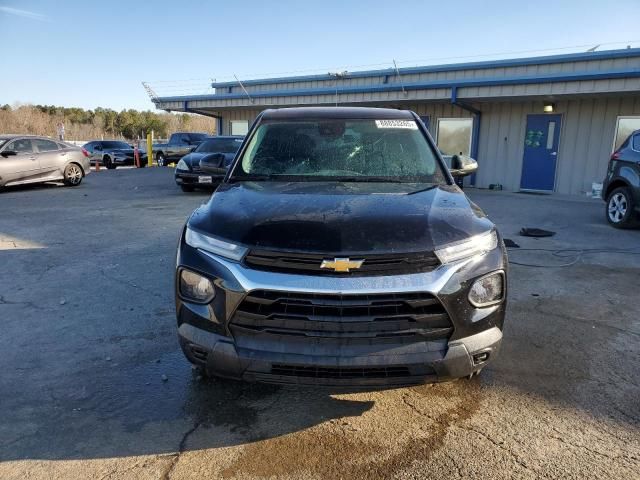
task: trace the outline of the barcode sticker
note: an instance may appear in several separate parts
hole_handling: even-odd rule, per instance
[[[415,121],[405,120],[375,120],[376,126],[377,128],[400,129],[406,129],[417,130],[418,127]]]

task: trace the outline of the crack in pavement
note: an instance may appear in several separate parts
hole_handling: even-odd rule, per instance
[[[4,296],[0,296],[0,305],[24,305],[28,306],[32,308],[41,310],[43,308],[42,307],[36,304],[31,301],[14,301],[6,300]]]
[[[184,453],[188,439],[202,424],[202,422],[196,422],[192,428],[185,432],[179,444],[177,452],[173,454],[169,455],[161,456],[164,457],[170,457],[171,459],[167,467],[161,476],[161,480],[169,480],[172,473],[179,460],[182,453]]]
[[[638,459],[630,454],[615,455],[610,455],[588,447],[581,444],[577,444],[565,439],[561,436],[551,436],[548,438],[552,438],[559,441],[564,444],[571,446],[575,448],[583,449],[593,454],[601,456],[620,464],[617,460],[625,459],[629,459],[635,461]],[[553,430],[562,436],[562,433],[554,427]]]
[[[542,474],[535,469],[529,466],[515,453],[511,449],[504,445],[502,445],[506,442],[500,442],[494,439],[489,435],[472,427],[462,426],[456,426],[460,429],[476,433],[490,442],[497,447],[506,452],[512,457],[517,464],[526,470],[534,473],[537,477],[544,476],[545,478],[549,478],[547,474],[545,473]]]

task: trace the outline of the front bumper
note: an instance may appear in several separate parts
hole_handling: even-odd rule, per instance
[[[208,173],[195,173],[187,172],[180,170],[176,170],[175,175],[175,180],[177,185],[182,185],[195,186],[206,187],[208,186],[217,185],[223,181],[224,177],[224,173],[219,175],[212,175]],[[211,183],[200,183],[200,177],[206,177],[211,178]]]
[[[182,240],[178,255],[178,270],[186,268],[205,274],[215,281],[216,297],[210,304],[203,305],[186,301],[180,297],[176,284],[176,307],[180,345],[190,362],[203,366],[211,375],[250,381],[338,386],[389,387],[435,382],[468,376],[480,370],[499,353],[506,302],[483,308],[475,308],[467,300],[468,291],[474,280],[493,271],[506,271],[506,255],[502,245],[485,255],[441,266],[431,272],[390,276],[366,277],[333,277],[279,273],[255,270],[186,245]],[[327,345],[324,338],[277,337],[265,338],[258,336],[235,338],[229,324],[238,307],[251,291],[293,292],[300,295],[367,295],[428,293],[437,298],[446,311],[453,325],[453,333],[447,338],[414,342],[388,341],[384,343],[364,342],[350,337]]]
[[[257,356],[255,352],[238,350],[232,339],[183,323],[178,332],[180,344],[185,355],[192,363],[203,366],[210,374],[226,378],[270,383],[338,386],[351,386],[388,387],[414,385],[448,380],[468,376],[479,370],[496,357],[499,351],[502,339],[502,332],[497,326],[484,331],[449,343],[447,351],[443,358],[425,353],[421,358],[407,354],[407,363],[395,352],[379,355],[374,358],[360,357],[347,357],[321,361],[310,356],[306,359],[300,358],[295,364],[299,372],[324,370],[328,376],[324,377],[301,375],[282,374],[274,373],[273,364],[283,364],[283,355],[273,355]],[[408,365],[411,374],[395,377],[391,374],[383,377],[372,377],[357,374],[365,369],[382,369],[386,365]],[[485,361],[478,361],[479,355],[487,355]],[[346,378],[340,378],[339,372],[347,372],[341,374]]]

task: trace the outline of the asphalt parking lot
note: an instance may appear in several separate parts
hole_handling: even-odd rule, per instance
[[[176,239],[187,215],[209,196],[203,192],[184,195],[173,183],[171,169],[103,171],[89,175],[78,189],[55,186],[13,189],[0,194],[0,366],[0,478],[152,478],[156,479],[211,478],[439,478],[640,478],[640,305],[638,300],[640,254],[591,253],[579,256],[523,249],[598,248],[640,250],[640,231],[618,231],[606,225],[602,201],[572,197],[527,195],[504,192],[469,191],[469,195],[494,219],[504,236],[519,242],[521,251],[510,250],[511,260],[551,266],[547,268],[511,265],[509,307],[501,356],[476,378],[437,385],[382,391],[347,393],[324,389],[247,384],[201,379],[182,356],[177,343],[172,289]],[[557,236],[545,239],[521,238],[516,234],[523,225],[556,230]]]

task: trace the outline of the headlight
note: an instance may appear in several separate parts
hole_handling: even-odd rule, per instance
[[[442,263],[447,263],[477,255],[483,254],[496,248],[498,244],[496,231],[494,230],[487,233],[474,236],[462,242],[435,250],[435,253]]]
[[[178,163],[176,167],[176,169],[185,170],[189,170],[189,168],[187,164],[184,160],[181,159]]]
[[[181,295],[186,298],[201,303],[209,303],[215,296],[215,291],[212,282],[207,278],[199,274],[189,270],[181,270],[180,274],[179,285]]]
[[[192,247],[204,250],[232,260],[238,261],[242,259],[247,251],[247,248],[223,240],[199,233],[187,227],[185,235],[185,242]]]
[[[469,292],[468,298],[471,304],[477,307],[484,307],[501,302],[504,298],[505,291],[504,280],[504,274],[501,270],[484,276],[476,280],[473,284]]]

